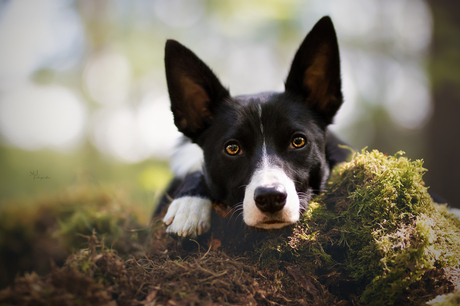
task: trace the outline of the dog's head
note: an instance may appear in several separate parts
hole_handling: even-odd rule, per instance
[[[203,171],[210,194],[216,200],[243,212],[243,219],[247,225],[267,229],[280,228],[296,222],[312,197],[323,189],[329,173],[325,150],[327,126],[331,123],[342,102],[339,50],[333,25],[329,17],[324,17],[314,27],[302,43],[294,58],[282,93],[264,93],[232,97],[215,75],[196,55],[176,41],[170,40],[166,43],[165,61],[167,81],[175,123],[180,131],[203,149],[204,161]]]

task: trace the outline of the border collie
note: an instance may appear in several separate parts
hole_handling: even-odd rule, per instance
[[[211,223],[212,202],[224,204],[241,215],[245,224],[250,227],[269,230],[282,228],[295,223],[306,209],[312,197],[323,190],[331,169],[335,164],[346,160],[349,153],[346,149],[339,148],[340,140],[327,130],[342,103],[339,51],[335,32],[331,19],[327,16],[320,19],[303,41],[295,55],[285,83],[285,92],[268,92],[232,97],[208,66],[191,51],[176,41],[168,39],[165,49],[165,63],[167,83],[175,125],[185,137],[172,158],[172,169],[176,176],[168,188],[167,195],[160,201],[156,214],[171,201],[164,219],[168,233],[183,236],[195,237],[209,231]]]

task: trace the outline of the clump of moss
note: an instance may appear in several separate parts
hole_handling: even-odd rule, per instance
[[[104,238],[105,243],[112,248],[124,254],[134,251],[141,248],[139,244],[139,234],[141,234],[141,240],[145,239],[147,233],[147,229],[139,224],[137,218],[128,211],[115,198],[107,197],[106,201],[100,202],[88,202],[84,204],[87,207],[74,209],[72,213],[65,217],[58,220],[58,227],[53,233],[54,237],[59,239],[62,247],[66,249],[68,253],[80,249],[86,242],[85,236],[91,235],[94,232],[100,239]]]
[[[342,238],[348,253],[345,263],[347,269],[353,278],[367,284],[360,298],[367,304],[390,304],[395,302],[410,285],[422,279],[428,271],[459,265],[460,252],[459,225],[445,217],[446,213],[440,213],[437,206],[435,206],[422,179],[425,170],[421,160],[412,161],[402,156],[401,152],[394,156],[386,156],[378,151],[364,152],[355,156],[352,161],[343,165],[335,171],[329,186],[329,191],[324,200],[327,206],[332,207],[342,202],[347,203],[346,208],[337,207],[337,228],[345,234]],[[406,296],[410,300],[416,297]]]
[[[0,305],[103,305],[112,306],[117,304],[113,301],[111,289],[103,282],[92,275],[97,270],[102,270],[97,268],[97,262],[107,257],[110,252],[97,254],[90,251],[86,252],[82,250],[81,252],[70,257],[62,268],[52,264],[51,272],[45,276],[40,276],[34,272],[25,274],[25,276],[16,278],[14,285],[0,292]]]
[[[277,244],[278,257],[289,255],[302,263],[305,269],[318,273],[318,267],[323,267],[328,271],[345,272],[360,288],[356,290],[365,305],[388,305],[398,301],[417,303],[453,289],[453,285],[444,276],[446,267],[459,267],[460,249],[460,229],[458,219],[449,214],[446,208],[433,202],[422,179],[425,170],[421,160],[411,161],[400,152],[394,156],[387,156],[377,151],[367,152],[355,153],[350,163],[345,163],[335,169],[328,184],[327,191],[313,202],[302,220],[295,228],[284,244]],[[427,287],[422,296],[407,294],[413,284],[422,284],[427,277],[432,279],[431,288]],[[264,248],[275,250],[270,241]],[[308,268],[308,262],[316,266]]]
[[[88,247],[80,250],[67,258],[66,263],[61,267],[53,265],[50,273],[45,276],[38,276],[35,272],[16,278],[14,286],[10,287],[0,292],[0,305],[107,305],[107,306],[132,304],[140,287],[130,281],[131,274],[126,269],[125,261],[117,255],[117,252],[104,246],[104,242],[98,240],[97,235],[86,236]]]
[[[133,205],[129,206],[123,196],[97,186],[79,185],[70,187],[58,193],[28,200],[12,201],[4,204],[0,209],[0,288],[10,283],[17,273],[22,273],[26,271],[35,271],[40,275],[47,273],[51,270],[50,258],[58,265],[62,265],[68,255],[77,250],[87,246],[87,240],[84,236],[92,235],[93,231],[100,239],[105,239],[106,244],[125,255],[142,248],[141,243],[146,237],[149,231],[146,225],[141,225],[137,219]]]

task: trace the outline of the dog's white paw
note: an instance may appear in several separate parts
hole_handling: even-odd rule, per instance
[[[211,223],[212,202],[208,199],[198,197],[188,196],[176,199],[171,203],[165,216],[162,221],[168,226],[166,232],[172,234],[176,234],[184,237],[188,236],[195,237],[204,233],[210,229]]]

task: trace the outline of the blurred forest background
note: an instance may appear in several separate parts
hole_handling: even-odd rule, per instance
[[[344,104],[332,128],[356,149],[367,147],[391,154],[403,149],[411,159],[424,159],[428,172],[425,178],[432,191],[442,196],[453,206],[460,207],[460,198],[457,191],[460,181],[459,137],[460,123],[460,1],[454,0],[226,0],[1,0],[0,9],[0,205],[60,190],[80,184],[93,184],[122,192],[151,212],[158,189],[164,188],[170,177],[168,158],[178,136],[169,108],[163,61],[165,40],[172,37],[190,48],[212,68],[234,95],[281,89],[293,56],[304,37],[320,17],[330,15],[335,25],[341,51]]]

